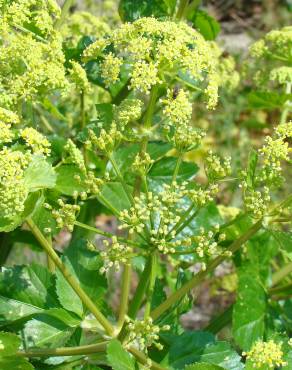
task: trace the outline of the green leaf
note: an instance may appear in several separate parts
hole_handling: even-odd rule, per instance
[[[100,103],[102,104],[97,104],[95,105],[97,112],[98,117],[97,118],[100,123],[101,123],[103,128],[108,127],[112,124],[113,118],[113,105],[109,103]]]
[[[27,322],[24,328],[24,334],[26,342],[29,346],[38,347],[49,347],[54,348],[65,345],[80,324],[80,320],[68,312],[60,308],[55,308],[42,313],[38,314],[31,320]]]
[[[268,92],[254,91],[248,94],[248,103],[250,108],[259,109],[270,109],[272,110],[283,107],[286,101],[291,99],[292,98],[292,94],[282,94],[274,92]]]
[[[18,350],[20,346],[21,342],[20,338],[16,335],[11,333],[1,332],[0,333],[0,357],[5,356],[9,356],[15,354]]]
[[[54,188],[56,181],[56,175],[54,170],[50,164],[42,157],[38,156],[34,156],[32,161],[29,165],[25,172],[25,181],[26,185],[29,189],[29,192],[33,192],[40,189],[49,188]]]
[[[33,264],[30,266],[15,266],[11,268],[4,268],[0,275],[0,294],[5,297],[29,304],[36,307],[45,309],[59,306],[54,289],[54,281],[52,276],[46,268],[39,265]]]
[[[277,243],[282,250],[287,255],[290,260],[292,260],[292,232],[286,232],[273,230],[271,233]]]
[[[253,265],[243,265],[239,270],[239,278],[237,299],[233,311],[233,333],[236,343],[244,350],[249,350],[253,343],[257,340],[262,338],[264,334],[265,324],[266,302],[266,296],[265,291],[261,284],[257,275],[254,271]]]
[[[187,15],[188,20],[190,20],[195,28],[203,35],[206,40],[215,40],[215,39],[220,31],[221,28],[219,23],[212,17],[207,13],[204,11],[200,10],[196,10]]]
[[[170,184],[172,180],[173,175],[177,162],[177,158],[173,157],[165,157],[154,163],[151,169],[148,174],[149,185],[152,190],[156,190],[161,189],[164,183]],[[193,177],[197,173],[199,168],[196,164],[189,162],[182,162],[179,169],[176,181],[181,182],[189,179]]]
[[[102,197],[117,210],[119,211],[130,208],[130,203],[128,198],[122,185],[118,182],[107,182],[103,187],[101,193]],[[107,205],[103,200],[102,198],[99,198],[100,202],[105,205],[106,208],[108,206]],[[129,186],[129,192],[133,193],[132,192],[131,188]]]
[[[120,0],[119,9],[119,13],[121,18],[123,22],[132,22],[142,17],[146,17],[153,16],[157,18],[168,16],[174,13],[175,7],[174,1],[148,0]]]
[[[227,342],[220,341],[216,342],[214,336],[209,333],[201,331],[195,331],[191,332],[184,332],[181,336],[176,336],[172,339],[172,343],[169,354],[169,361],[173,368],[178,369],[185,368],[183,367],[197,362],[201,362],[220,366],[225,369],[232,370],[238,370],[244,368],[240,361],[240,357],[230,346]]]
[[[15,356],[11,357],[0,357],[0,366],[1,370],[10,370],[14,369],[25,370],[32,370],[35,368],[25,359],[20,357],[16,357]]]
[[[63,165],[57,168],[56,167],[56,172],[57,176],[55,189],[59,192],[65,195],[72,196],[73,196],[74,191],[81,192],[86,190],[84,186],[83,187],[82,182],[84,179],[84,175],[77,166],[73,165]],[[76,176],[80,176],[81,182],[81,184],[76,178]]]
[[[185,367],[185,370],[218,370],[225,369],[221,367],[216,365],[205,363],[198,363],[190,365],[189,365]]]
[[[119,341],[115,339],[111,340],[107,347],[107,358],[110,365],[112,366],[113,370],[135,370],[135,361],[133,357],[127,352],[124,349]]]
[[[42,312],[42,308],[16,300],[1,296],[0,297],[0,326],[10,324],[18,320],[31,318],[34,314]]]
[[[76,278],[82,288],[94,302],[99,306],[101,306],[103,297],[105,293],[107,285],[105,277],[99,274],[99,270],[101,266],[101,262],[98,251],[87,250],[86,241],[82,240],[76,240],[66,249],[62,259],[68,269]],[[76,313],[78,316],[83,317],[85,313],[85,309],[80,299],[72,288],[60,272],[57,272],[57,276],[56,287],[59,300],[63,307],[68,310]]]
[[[0,369],[3,370],[19,369],[22,370],[33,370],[33,366],[29,362],[23,358],[15,356],[19,349],[21,342],[20,338],[16,335],[11,333],[0,332]]]
[[[252,150],[249,154],[247,169],[247,183],[248,187],[250,187],[254,188],[255,184],[255,179],[256,169],[258,161],[258,155],[256,151],[254,150]]]

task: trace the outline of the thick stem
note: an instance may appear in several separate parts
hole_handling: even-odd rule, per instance
[[[172,187],[176,181],[180,166],[182,162],[183,153],[179,153],[174,171],[172,179]]]
[[[167,369],[161,366],[157,363],[151,360],[147,357],[145,355],[143,352],[141,352],[135,348],[133,347],[131,347],[127,350],[134,356],[135,356],[138,361],[139,362],[144,365],[148,365],[148,361],[150,360],[151,361],[151,365],[150,368],[154,370],[165,370]]]
[[[291,262],[286,265],[280,270],[274,273],[272,279],[272,286],[273,286],[277,285],[280,282],[286,277],[292,273],[292,262]]]
[[[86,124],[85,106],[85,95],[84,90],[81,91],[80,100],[80,106],[81,120],[81,124],[80,126],[82,131],[85,128]]]
[[[284,108],[281,114],[280,120],[280,124],[283,124],[287,122],[287,119],[288,115],[292,108],[291,105],[291,101],[289,100],[288,99],[285,103]],[[291,89],[292,85],[291,83],[287,83],[286,88],[286,94],[291,94]]]
[[[126,317],[128,310],[128,304],[130,291],[131,273],[131,265],[129,264],[124,264],[124,267],[122,281],[122,285],[121,289],[122,289],[121,295],[120,306],[118,322],[118,328],[119,330],[123,327]]]
[[[29,349],[26,351],[21,351],[17,353],[18,356],[32,358],[54,356],[52,357],[61,356],[87,355],[106,351],[106,347],[109,342],[103,342],[95,344],[73,347],[62,347],[54,349],[50,348],[46,349]]]
[[[220,264],[226,259],[226,252],[213,260],[207,267],[205,271],[202,271],[196,274],[190,281],[185,284],[178,290],[172,294],[160,305],[151,312],[151,316],[154,320],[156,319],[178,301],[186,294],[192,289],[202,282],[209,273],[211,272]],[[256,223],[249,229],[241,237],[234,241],[228,249],[229,252],[234,253],[259,230],[262,226],[262,220],[260,220]]]
[[[29,217],[26,221],[33,234],[39,242],[47,254],[52,260],[56,266],[73,289],[81,300],[86,308],[93,314],[99,323],[103,326],[107,333],[112,336],[114,333],[114,329],[110,322],[106,318],[99,310],[89,297],[84,291],[81,287],[78,281],[71,274],[68,270],[52,247],[52,246],[38,228],[32,220]]]
[[[150,275],[148,288],[147,295],[147,301],[145,309],[144,318],[145,319],[147,319],[149,317],[151,309],[151,304],[154,290],[156,277],[157,273],[157,256],[155,252],[154,251],[150,258],[152,259],[150,260],[151,266],[151,270]]]
[[[179,6],[176,14],[176,18],[179,20],[183,18],[185,10],[189,2],[189,0],[180,0]]]
[[[54,29],[60,29],[61,26],[65,20],[69,12],[71,7],[74,5],[75,1],[76,0],[65,0],[65,1],[62,7],[61,14],[59,18],[55,23],[54,27],[56,28]]]

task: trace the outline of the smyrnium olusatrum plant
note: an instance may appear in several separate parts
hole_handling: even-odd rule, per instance
[[[111,369],[115,370],[154,369],[263,369],[290,366],[290,331],[271,319],[279,307],[270,298],[286,292],[292,285],[278,285],[292,271],[289,264],[282,269],[278,266],[286,261],[291,234],[281,226],[288,224],[291,216],[291,194],[279,201],[276,194],[285,182],[283,164],[291,162],[292,123],[287,120],[291,108],[288,97],[280,123],[257,150],[251,151],[248,163],[237,173],[230,157],[222,157],[211,150],[205,150],[206,132],[192,123],[193,102],[200,100],[211,113],[216,107],[221,88],[234,89],[240,81],[233,58],[224,55],[217,45],[184,19],[195,6],[185,1],[164,8],[167,17],[141,17],[113,28],[91,14],[83,12],[68,16],[70,1],[65,2],[62,13],[54,1],[33,0],[23,1],[1,1],[0,111],[0,230],[16,242],[31,244],[39,253],[42,249],[47,257],[47,267],[36,264],[2,268],[0,279],[0,324],[4,330],[0,334],[0,367],[4,369]],[[235,266],[238,277],[238,295],[236,303],[205,331],[185,331],[179,317],[192,309],[191,291],[205,282],[222,262]],[[235,180],[243,192],[240,206],[219,212],[223,184]],[[110,231],[95,227],[95,219],[102,212],[112,215],[117,222],[116,231]],[[213,335],[230,322],[232,313],[234,339],[237,349]],[[204,152],[200,165],[186,160],[188,153]],[[56,249],[58,235],[66,235],[69,242],[65,249]],[[51,132],[53,117],[60,126],[55,133],[47,136],[41,131]],[[127,1],[120,1],[121,14],[125,14]],[[272,267],[270,262],[279,252],[280,256]],[[216,22],[204,15],[208,22]]]

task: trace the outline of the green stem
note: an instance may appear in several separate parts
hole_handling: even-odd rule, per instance
[[[204,329],[204,330],[214,334],[216,335],[217,333],[227,325],[229,324],[232,319],[233,307],[233,305],[230,305],[225,311],[218,316],[217,316],[213,319],[211,321]]]
[[[84,229],[86,229],[95,233],[106,237],[111,238],[116,235],[111,233],[107,232],[80,222],[79,221],[75,221],[75,225],[80,227]],[[141,246],[141,243],[137,243],[129,239],[128,239],[121,237],[117,237],[117,240],[124,243],[138,247]]]
[[[176,14],[176,18],[179,20],[181,20],[183,18],[185,11],[186,7],[188,6],[189,0],[180,0],[179,6]]]
[[[178,157],[177,160],[173,175],[172,180],[172,187],[176,181],[180,166],[182,162],[183,155],[184,154],[180,152]]]
[[[52,357],[61,356],[68,356],[83,355],[87,355],[106,351],[106,347],[108,342],[103,342],[95,344],[73,347],[63,347],[52,349],[53,348],[37,349],[29,349],[26,351],[21,351],[17,353],[18,356],[32,358],[54,356]]]
[[[173,231],[177,231],[183,223],[184,225],[187,220],[189,215],[195,206],[193,205],[195,204],[191,204],[184,214],[183,216],[178,222],[170,231],[168,237],[167,235],[167,240],[168,240],[171,238],[169,237]]]
[[[151,312],[151,317],[155,320],[192,289],[202,282],[209,273],[211,272],[226,259],[226,254],[224,253],[210,262],[205,271],[202,271],[196,274],[190,281],[185,284],[179,289],[168,297],[165,301]],[[259,220],[241,236],[241,237],[234,241],[228,249],[229,252],[234,253],[259,230],[262,226],[262,220]]]
[[[148,287],[147,296],[147,301],[145,309],[144,318],[145,319],[147,319],[149,317],[151,309],[152,298],[154,290],[155,283],[157,272],[157,257],[156,253],[153,252],[153,253],[150,258],[151,269]]]
[[[65,20],[69,12],[71,7],[72,7],[75,2],[75,0],[65,0],[65,1],[62,7],[60,18],[56,21],[54,26],[56,30],[57,29],[60,29],[61,26]]]
[[[274,273],[272,277],[272,286],[274,286],[276,285],[284,279],[284,278],[292,273],[292,262],[291,262],[286,265],[280,270]]]
[[[102,203],[104,203],[105,206],[112,211],[112,213],[118,217],[119,217],[120,212],[108,202],[106,198],[100,193],[99,193],[97,197],[98,198],[99,198]]]
[[[81,130],[83,130],[85,128],[86,124],[85,106],[85,94],[83,89],[80,96],[80,105],[81,121]]]
[[[52,260],[56,266],[73,289],[81,300],[86,308],[92,313],[100,324],[101,324],[108,334],[112,336],[114,332],[114,329],[112,325],[100,311],[81,287],[79,283],[75,278],[69,271],[63,263],[55,251],[52,246],[38,228],[35,224],[32,219],[28,218],[26,221],[33,234],[39,242],[48,255]]]
[[[30,34],[32,35],[38,40],[45,43],[48,43],[48,41],[42,37],[38,35],[32,31],[26,28],[21,26],[22,25],[14,24],[13,22],[12,26],[18,30],[23,32],[24,33]]]
[[[284,105],[284,108],[281,114],[280,120],[280,124],[283,124],[287,122],[287,118],[289,113],[291,110],[291,101],[289,100],[287,100]],[[286,88],[286,94],[291,94],[291,88],[292,84],[291,83],[287,83]]]
[[[115,171],[118,178],[121,183],[126,194],[131,204],[134,204],[134,199],[132,195],[129,191],[128,187],[124,180],[119,168],[113,156],[111,156],[113,155],[108,153],[108,157]]]
[[[269,293],[272,295],[275,295],[276,294],[288,292],[292,290],[292,283],[290,283],[285,285],[277,287],[276,287],[269,289]]]
[[[138,361],[139,362],[143,365],[148,365],[149,358],[145,356],[146,355],[142,352],[133,347],[131,347],[127,350],[134,356],[135,356]],[[152,360],[151,359],[151,364],[150,369],[157,370],[165,370],[167,369],[161,366],[157,363]]]
[[[122,285],[121,289],[122,293],[121,297],[119,314],[118,323],[118,328],[119,330],[123,327],[126,317],[128,310],[128,304],[130,291],[131,273],[131,265],[129,264],[124,264],[124,267],[122,281]]]

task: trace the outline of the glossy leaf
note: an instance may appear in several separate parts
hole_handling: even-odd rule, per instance
[[[88,250],[86,246],[86,241],[79,240],[70,244],[70,245],[65,251],[63,258],[65,264],[73,276],[75,276],[80,285],[83,289],[96,304],[100,306],[107,285],[105,277],[99,274],[99,269],[101,266],[101,261],[98,252]],[[78,316],[83,317],[86,311],[80,299],[72,288],[60,272],[57,272],[57,276],[56,287],[59,300],[63,307],[68,310],[76,313]]]
[[[118,182],[107,182],[103,187],[101,192],[102,198],[100,196],[99,201],[103,204],[106,208],[108,203],[112,205],[119,211],[126,209],[130,207],[130,203],[128,198],[122,185]],[[129,192],[131,192],[131,188],[129,188]],[[105,199],[107,203],[104,202]]]
[[[56,179],[56,175],[54,170],[50,164],[42,157],[34,156],[32,161],[29,165],[25,172],[25,182],[30,192],[33,192],[40,189],[51,188],[55,187]]]
[[[73,196],[74,191],[81,192],[86,190],[82,184],[82,183],[76,179],[76,176],[80,176],[82,182],[84,178],[84,176],[77,166],[73,165],[62,165],[56,169],[56,172],[57,176],[55,190],[65,195],[72,196]]]
[[[214,18],[204,11],[200,10],[194,10],[196,11],[189,13],[191,14],[187,14],[187,18],[192,22],[194,28],[202,34],[206,40],[214,40],[217,36],[221,29],[220,25]]]
[[[216,365],[205,363],[198,363],[196,364],[189,365],[185,367],[185,370],[220,370],[225,369],[221,367]]]
[[[54,348],[64,346],[73,334],[76,329],[80,324],[80,320],[68,312],[62,309],[58,308],[59,309],[51,309],[45,312],[38,314],[31,320],[27,322],[24,328],[24,334],[27,342],[29,346],[40,347],[49,347]]]
[[[253,270],[253,266],[247,266],[242,267],[239,272],[239,278],[237,299],[233,311],[233,333],[236,343],[244,350],[249,350],[253,343],[257,340],[262,338],[264,334],[265,324],[266,300],[266,296],[265,291],[261,284],[257,275]]]
[[[135,370],[135,361],[133,357],[126,351],[124,349],[118,340],[114,339],[112,340],[111,340],[107,347],[107,358],[109,363],[112,367],[113,370]]]
[[[150,0],[120,0],[119,8],[119,12],[121,19],[125,22],[132,22],[142,17],[146,17],[153,16],[157,18],[171,15],[173,13],[175,6],[174,1],[170,1]]]
[[[11,268],[5,268],[0,274],[0,294],[5,297],[29,304],[36,307],[45,309],[59,306],[54,289],[54,281],[52,276],[46,268],[39,265],[33,264],[30,266],[15,266]]]

